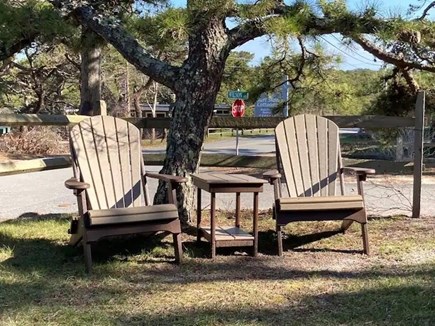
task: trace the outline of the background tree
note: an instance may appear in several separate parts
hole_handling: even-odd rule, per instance
[[[16,0],[4,0],[0,2],[0,21],[1,25],[0,42],[0,61],[9,59],[13,57],[23,49],[30,46],[35,42],[41,44],[49,43],[61,39],[69,39],[74,33],[76,29],[73,25],[69,24],[65,18],[60,16],[47,1],[31,0],[24,1]]]
[[[17,110],[23,113],[38,113],[42,111],[52,113],[63,114],[66,109],[73,109],[78,100],[79,89],[77,81],[79,77],[79,70],[71,55],[68,55],[64,46],[46,45],[25,48],[23,57],[20,60],[10,61],[8,65],[7,73],[0,77],[0,84],[2,84],[4,89],[0,93],[2,106]]]

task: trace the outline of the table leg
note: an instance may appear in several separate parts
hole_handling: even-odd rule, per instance
[[[211,192],[211,205],[210,214],[211,234],[211,258],[214,259],[216,254],[216,248],[215,229],[215,193],[213,192]]]
[[[201,207],[201,189],[199,188],[197,188],[197,242],[200,242],[201,236],[201,228],[200,230],[201,225],[201,221],[202,215],[201,217],[202,212]]]
[[[253,230],[254,242],[253,255],[254,257],[257,256],[258,250],[258,196],[258,192],[255,192],[254,194],[253,209]]]
[[[240,192],[237,192],[236,195],[236,204],[235,221],[235,226],[238,228],[240,228]]]

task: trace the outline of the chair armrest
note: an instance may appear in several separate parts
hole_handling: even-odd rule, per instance
[[[376,173],[375,169],[368,168],[354,167],[343,167],[342,170],[344,172],[349,172],[357,174],[374,174]]]
[[[263,178],[267,179],[269,183],[269,184],[273,185],[274,192],[274,196],[275,202],[278,198],[282,197],[281,184],[281,175],[278,170],[270,170],[263,173]]]
[[[281,178],[281,174],[277,171],[279,170],[270,170],[263,173],[263,178],[267,179],[271,185],[274,181],[274,180],[279,179]]]
[[[64,184],[65,184],[66,188],[76,190],[84,190],[89,188],[90,186],[88,183],[82,182],[73,177],[67,180],[66,180]]]
[[[169,203],[171,203],[175,204],[176,202],[176,190],[177,184],[179,184],[187,182],[187,179],[183,177],[171,175],[164,174],[154,173],[145,172],[145,177],[148,177],[158,179],[167,182],[167,199]]]
[[[153,178],[161,180],[172,183],[183,183],[187,181],[187,179],[183,177],[171,175],[155,173],[146,172],[145,175],[147,177]]]
[[[358,182],[366,181],[367,175],[370,174],[375,174],[376,171],[373,169],[357,167],[343,167],[341,171],[345,173],[345,172],[349,172],[355,174]]]

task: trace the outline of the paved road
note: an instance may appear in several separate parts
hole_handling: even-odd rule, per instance
[[[0,220],[15,218],[28,214],[45,214],[77,212],[77,204],[72,192],[64,187],[64,181],[72,176],[72,168],[63,169],[0,177]],[[368,210],[370,215],[385,216],[396,214],[410,215],[412,199],[412,177],[375,177],[366,183],[365,191]],[[424,177],[422,189],[422,206],[421,211],[423,216],[435,216],[435,206],[433,202],[435,195],[435,177]],[[234,209],[235,203],[235,196],[231,194],[217,194],[217,207],[226,210]],[[260,196],[260,209],[267,209],[271,207],[273,200],[273,188],[266,183],[264,191]],[[241,194],[242,207],[252,207],[252,195]],[[356,183],[349,182],[346,189],[348,194],[354,194],[356,190]],[[153,196],[157,184],[154,180],[150,180],[149,189]],[[204,192],[203,207],[209,204],[209,195]],[[147,171],[159,171],[160,167],[148,166]],[[204,167],[203,171],[211,170]]]
[[[264,156],[275,155],[275,143],[273,135],[256,135],[255,137],[249,136],[239,136],[239,155],[250,156]],[[226,138],[222,140],[207,142],[204,146],[203,153],[216,154],[216,153],[223,154],[229,154],[236,155],[236,137],[233,138]],[[164,153],[165,147],[161,146],[143,150],[145,153]]]

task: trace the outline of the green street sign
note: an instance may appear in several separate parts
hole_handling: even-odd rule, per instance
[[[233,99],[240,99],[247,100],[249,95],[248,92],[244,91],[229,91],[228,94],[228,98]]]

